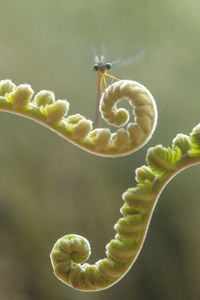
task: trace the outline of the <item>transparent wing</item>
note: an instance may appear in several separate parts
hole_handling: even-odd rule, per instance
[[[106,43],[102,44],[101,49],[101,55],[100,60],[102,63],[105,62],[106,55],[107,49],[106,45],[104,44]]]
[[[145,57],[146,53],[146,51],[145,50],[141,50],[141,51],[134,53],[128,56],[121,59],[115,60],[117,61],[112,62],[112,64],[117,66],[118,67],[124,67],[129,66],[136,63]]]
[[[91,45],[90,49],[91,51],[92,61],[93,59],[92,63],[98,63],[100,60],[98,56],[95,48],[94,45]]]
[[[101,55],[99,56],[98,57],[96,49],[94,45],[90,45],[92,46],[90,48],[93,61],[93,63],[104,63],[105,61],[106,53],[107,48],[105,44],[102,44],[101,49]]]

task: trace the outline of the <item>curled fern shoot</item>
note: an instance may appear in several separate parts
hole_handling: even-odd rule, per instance
[[[86,262],[90,254],[90,246],[88,241],[84,238],[74,234],[65,236],[61,238],[55,243],[50,256],[55,275],[62,281],[73,288],[84,291],[94,291],[106,289],[114,284],[123,277],[134,263],[143,245],[155,206],[162,191],[166,185],[176,174],[190,166],[200,164],[200,122],[193,130],[189,137],[179,133],[174,140],[171,147],[166,148],[161,145],[156,146],[148,150],[146,159],[147,165],[136,169],[136,179],[137,183],[136,187],[130,188],[122,195],[124,202],[121,211],[123,217],[118,220],[114,227],[116,231],[115,239],[113,239],[106,245],[106,258],[102,259],[91,265]]]
[[[127,155],[141,148],[151,137],[155,129],[157,121],[157,111],[155,102],[150,92],[142,85],[134,81],[126,80],[121,80],[109,86],[103,94],[100,103],[100,109],[103,119],[113,126],[120,127],[124,126],[128,122],[129,116],[128,111],[122,108],[117,109],[116,105],[121,99],[125,98],[129,100],[130,104],[133,108],[133,112],[135,116],[135,122],[129,122],[126,128],[119,128],[115,133],[111,133],[110,128],[98,128],[94,129],[91,121],[79,114],[67,116],[69,109],[69,102],[65,100],[55,100],[54,92],[42,90],[33,98],[33,91],[29,84],[22,84],[17,86],[9,80],[2,80],[0,83],[0,110],[2,110],[29,118],[44,125],[77,146],[91,153],[101,156],[114,157]]]
[[[106,246],[106,257],[91,265],[86,263],[91,253],[89,242],[84,238],[75,234],[68,234],[58,240],[52,250],[50,256],[55,275],[66,284],[78,290],[87,291],[96,291],[105,289],[113,285],[124,276],[134,263],[143,245],[155,206],[162,191],[170,180],[178,173],[186,168],[200,163],[200,122],[193,130],[190,135],[178,134],[172,143],[172,147],[165,148],[160,144],[148,150],[146,158],[147,165],[136,169],[136,187],[130,188],[122,195],[124,203],[121,209],[122,216],[115,225],[116,235]],[[149,91],[139,83],[128,80],[121,80],[110,85],[103,94],[100,103],[100,110],[103,118],[108,124],[118,127],[128,124],[126,128],[119,128],[115,133],[111,133],[110,129],[106,128],[92,129],[92,122],[79,114],[67,116],[69,109],[69,102],[65,100],[55,100],[54,92],[42,90],[33,97],[33,91],[30,85],[24,84],[17,86],[9,80],[1,80],[0,85],[0,110],[26,117],[42,124],[84,150],[100,156],[113,157],[127,155],[142,147],[150,138],[154,131],[157,121],[157,111],[155,102]],[[117,109],[116,104],[123,98],[128,99],[132,107],[135,117],[134,122],[129,122],[129,114],[124,108]]]

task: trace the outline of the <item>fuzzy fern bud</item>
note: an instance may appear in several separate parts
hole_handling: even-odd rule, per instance
[[[16,87],[16,85],[10,80],[1,80],[0,83],[0,96],[3,96],[8,93],[14,92],[14,91]]]
[[[16,109],[24,108],[24,107],[28,105],[30,101],[33,94],[33,91],[30,85],[26,84],[22,84],[17,87],[17,90],[12,93],[10,93],[8,97],[10,103],[11,102],[13,104],[13,108]]]
[[[198,125],[194,127],[192,133],[190,135],[190,141],[192,148],[189,152],[190,157],[191,156],[195,156],[193,157],[200,155],[200,122]]]
[[[44,106],[48,104],[52,104],[55,103],[55,97],[54,93],[50,91],[43,90],[41,91],[35,96],[34,101],[38,106]]]
[[[173,140],[172,146],[173,148],[177,147],[181,150],[182,154],[186,154],[189,150],[191,148],[190,144],[190,140],[188,136],[183,134],[177,134],[177,135]]]
[[[64,117],[67,113],[69,109],[69,102],[65,100],[59,100],[52,104],[51,104],[43,106],[40,107],[41,112],[47,117],[47,121],[51,123],[59,123]]]

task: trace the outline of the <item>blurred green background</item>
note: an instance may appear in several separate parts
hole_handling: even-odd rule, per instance
[[[119,283],[107,290],[100,292],[82,293],[66,286],[55,278],[52,271],[49,256],[53,243],[64,234],[73,233],[81,234],[91,242],[92,252],[91,263],[105,256],[105,245],[114,235],[113,225],[120,216],[119,210],[122,205],[121,195],[127,188],[135,185],[134,170],[145,163],[145,155],[148,147],[158,144],[170,145],[173,137],[179,132],[188,133],[200,120],[199,80],[200,76],[200,0],[167,1],[129,0],[74,1],[60,0],[31,0],[6,1],[0,0],[0,79],[10,78],[17,84],[26,82],[31,84],[35,92],[45,88],[55,92],[57,99],[68,99],[71,105],[69,114],[80,113],[89,119],[94,119],[97,77],[92,69],[91,44],[100,50],[103,43],[107,48],[107,58],[111,61],[130,54],[140,49],[145,49],[147,54],[141,62],[123,69],[113,68],[111,74],[122,79],[133,79],[145,85],[156,99],[159,113],[159,123],[151,141],[142,149],[136,153],[126,157],[112,159],[97,157],[81,150],[42,126],[27,119],[0,112],[0,134],[1,138],[0,157],[1,164],[0,185],[0,299],[23,300],[42,299],[57,300],[73,300],[132,299],[151,300],[164,299],[200,299],[200,257],[199,178],[200,170],[199,166],[186,170],[171,182],[162,194],[155,210],[148,234],[143,249],[134,266]]]

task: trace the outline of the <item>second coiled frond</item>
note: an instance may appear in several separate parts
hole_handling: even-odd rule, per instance
[[[147,155],[147,166],[142,166],[136,170],[136,179],[138,183],[136,187],[129,188],[122,196],[124,203],[121,209],[123,217],[118,220],[114,227],[116,231],[115,239],[113,239],[106,245],[106,258],[102,259],[91,265],[85,262],[90,254],[90,249],[89,242],[82,237],[77,235],[67,235],[58,240],[53,247],[51,254],[51,260],[55,275],[66,284],[78,290],[89,291],[101,290],[109,287],[122,278],[130,268],[136,259],[143,245],[152,215],[154,209],[161,192],[169,181],[182,170],[190,166],[200,163],[200,123],[193,130],[189,137],[180,133],[173,141],[172,147],[165,148],[161,145],[156,146],[149,149]]]

